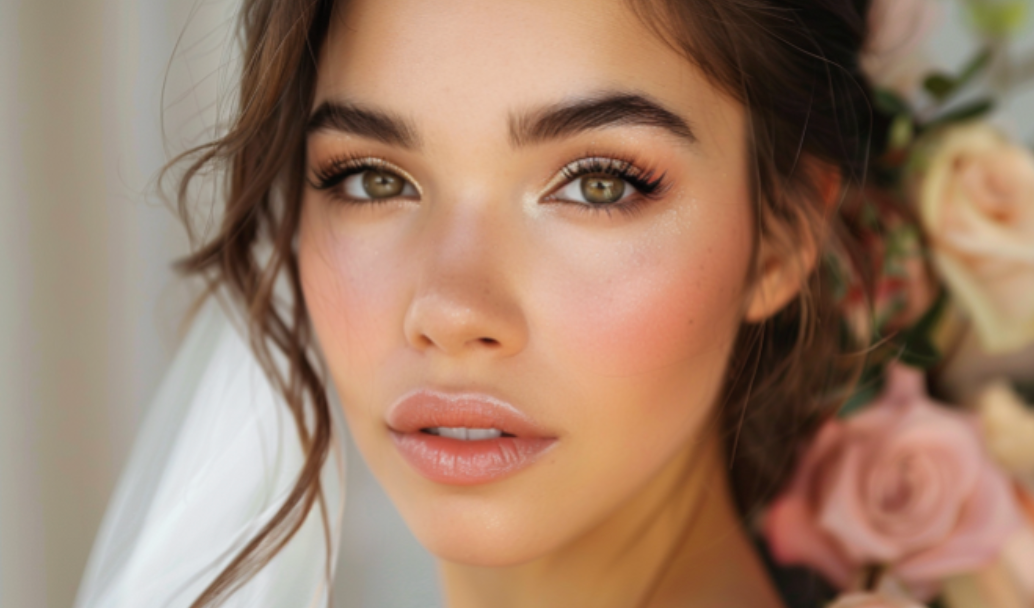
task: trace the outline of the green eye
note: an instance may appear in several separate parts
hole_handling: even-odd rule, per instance
[[[312,186],[319,190],[329,191],[332,196],[348,202],[384,202],[394,199],[420,199],[420,192],[413,179],[402,169],[381,159],[373,157],[345,157],[334,159],[315,169]]]
[[[581,178],[580,183],[581,194],[588,203],[600,205],[609,205],[621,200],[626,188],[625,180],[616,177],[605,175],[590,175]]]
[[[362,188],[366,196],[376,199],[394,197],[401,194],[405,185],[405,180],[396,174],[386,171],[370,169],[362,173]]]
[[[378,201],[401,197],[416,197],[420,195],[411,182],[397,173],[386,169],[368,166],[354,171],[341,182],[341,188],[345,197],[351,200],[360,201]]]

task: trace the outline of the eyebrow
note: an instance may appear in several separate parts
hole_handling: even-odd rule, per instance
[[[661,128],[680,139],[693,143],[698,140],[688,122],[656,101],[642,94],[610,93],[546,106],[510,116],[509,125],[509,138],[512,146],[521,147],[569,137],[592,130],[624,125],[643,126]],[[390,145],[411,149],[419,148],[420,142],[416,128],[407,120],[397,115],[350,102],[325,101],[311,114],[306,127],[307,136],[318,131],[333,130],[368,138]]]
[[[325,101],[311,114],[306,127],[306,135],[319,131],[333,130],[368,138],[390,145],[411,149],[419,147],[420,142],[415,128],[407,120],[391,113],[364,107],[348,102]]]
[[[624,93],[611,93],[569,102],[563,102],[519,115],[510,117],[510,143],[517,147],[569,137],[586,131],[622,125],[655,127],[663,129],[680,139],[693,143],[698,140],[688,122],[656,101],[644,95]]]

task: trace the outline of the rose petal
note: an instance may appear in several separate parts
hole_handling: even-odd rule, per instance
[[[917,89],[922,78],[929,69],[927,62],[918,58],[915,52],[936,21],[939,14],[939,5],[932,0],[875,0],[869,11],[869,35],[865,43],[861,59],[862,68],[873,82],[883,87],[888,87],[907,97]]]
[[[913,402],[888,441],[888,449],[906,446],[942,453],[953,458],[953,483],[958,486],[961,493],[968,494],[974,486],[986,456],[979,434],[979,425],[974,415],[951,410],[924,397]]]
[[[985,461],[985,465],[978,478],[978,482],[962,512],[956,529],[946,541],[894,565],[894,572],[907,584],[922,584],[986,566],[998,556],[1010,534],[1023,524],[1010,481],[989,461]]]
[[[998,379],[985,385],[976,399],[977,407],[987,443],[988,449],[998,463],[1014,475],[1023,477],[1034,473],[1034,415],[1006,380]]]
[[[875,451],[876,456],[868,466],[866,496],[870,510],[867,515],[877,531],[900,548],[902,556],[938,543],[952,533],[964,503],[973,492],[986,458],[971,415],[950,411],[925,399],[915,399],[906,409],[898,424],[887,430],[888,437]],[[905,494],[908,501],[898,513],[881,510],[878,501],[884,498],[875,489],[892,487]],[[903,465],[912,474],[910,479],[901,479]]]
[[[1034,332],[1034,319],[1029,320],[1009,318],[1000,313],[994,300],[989,297],[983,286],[960,260],[944,255],[934,256],[935,267],[952,289],[953,294],[970,315],[983,349],[990,354],[1005,353],[1020,349],[1031,343]]]
[[[899,547],[902,555],[924,548],[941,541],[953,530],[964,497],[953,491],[951,476],[932,454],[913,446],[905,449],[893,450],[869,468],[865,486],[866,512],[875,530]]]
[[[866,510],[859,482],[863,465],[863,451],[856,444],[845,448],[840,474],[832,482],[825,501],[817,515],[819,527],[835,539],[843,552],[852,562],[862,564],[892,562],[902,557],[903,552],[894,540],[887,537],[874,528]]]
[[[831,583],[839,588],[844,588],[850,583],[855,567],[814,523],[814,516],[809,506],[801,496],[788,496],[772,503],[764,522],[764,534],[768,541],[773,558],[779,563],[786,565],[805,565],[817,570]]]
[[[1027,264],[1034,263],[1034,253],[1028,241],[1030,235],[1018,234],[1014,226],[1003,226],[1000,222],[988,218],[983,211],[972,206],[961,204],[953,210],[953,222],[956,226],[946,229],[940,238],[940,243],[948,245],[962,253],[974,255],[988,255],[1004,261],[1013,261]]]
[[[917,550],[939,542],[952,531],[964,498],[973,487],[983,454],[974,427],[965,416],[951,412],[931,402],[925,393],[925,378],[921,371],[899,365],[887,367],[886,387],[878,400],[845,424],[845,445],[838,478],[830,481],[824,504],[818,514],[820,527],[836,539],[843,552],[855,563],[892,563]],[[900,479],[900,461],[909,455],[927,463],[925,478],[911,480],[911,486],[900,488],[919,501],[919,510],[927,513],[916,522],[903,513],[899,524],[891,524],[894,515],[885,518],[877,496],[870,495],[870,490],[910,481]]]
[[[925,174],[920,176],[920,214],[924,230],[930,239],[934,264],[955,298],[971,317],[984,348],[991,354],[1017,350],[1034,340],[1034,155],[1009,141],[993,128],[981,123],[950,127],[921,147],[921,152],[928,155],[927,161],[915,165],[925,167]]]
[[[1004,547],[1002,556],[1004,565],[1015,581],[1020,591],[1027,599],[1028,605],[1034,605],[1034,570],[1031,566],[1034,562],[1034,529],[1031,522],[1027,521],[1013,534]]]
[[[888,401],[903,406],[911,404],[917,400],[926,400],[927,396],[925,376],[921,370],[898,364],[886,367],[886,378],[884,391],[879,401]]]
[[[763,532],[775,561],[785,565],[806,565],[819,571],[832,583],[839,586],[845,586],[849,583],[854,565],[850,563],[828,537],[816,527],[813,506],[817,499],[815,481],[821,474],[824,467],[830,467],[838,458],[837,453],[843,442],[843,425],[837,420],[833,419],[828,421],[820,428],[808,449],[801,454],[795,474],[785,492],[771,503],[763,522]]]
[[[863,565],[882,564],[915,594],[932,597],[944,577],[983,566],[1000,552],[1006,538],[1019,524],[1019,512],[1008,479],[993,465],[984,449],[974,417],[936,404],[925,395],[923,374],[891,364],[884,393],[864,412],[843,422],[830,421],[821,428],[812,445],[801,455],[800,466],[786,492],[774,502],[764,524],[776,560],[811,566],[843,588]]]

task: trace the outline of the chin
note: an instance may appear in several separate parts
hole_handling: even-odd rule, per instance
[[[529,542],[519,534],[505,532],[501,534],[499,529],[487,529],[481,526],[471,527],[462,531],[452,531],[452,526],[446,526],[451,531],[410,529],[427,550],[438,558],[445,561],[469,566],[498,568],[516,566],[530,562],[547,554],[554,548],[550,546],[541,546],[537,543]]]
[[[521,500],[505,502],[503,498],[487,499],[483,497],[460,496],[444,497],[439,496],[402,504],[395,503],[413,534],[430,553],[445,561],[472,566],[489,567],[508,567],[530,562],[554,551],[568,539],[562,532],[571,526],[555,526],[553,518],[543,516],[541,505],[523,504]]]

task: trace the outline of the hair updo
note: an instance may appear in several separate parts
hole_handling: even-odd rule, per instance
[[[193,184],[211,171],[223,177],[219,229],[177,265],[185,273],[203,276],[213,290],[226,291],[245,312],[253,350],[294,417],[306,458],[294,488],[278,512],[222,572],[192,606],[216,606],[273,557],[291,538],[314,506],[322,507],[319,473],[332,443],[325,375],[314,353],[312,335],[301,288],[295,243],[305,171],[305,124],[312,105],[317,75],[316,59],[328,31],[335,0],[244,0],[237,26],[242,55],[237,109],[225,134],[176,158],[169,167],[184,165],[177,192],[178,208],[190,232]],[[864,184],[870,139],[885,130],[872,109],[870,89],[858,66],[866,34],[869,0],[627,0],[637,15],[665,41],[701,69],[714,84],[746,107],[757,239],[793,239],[807,231],[824,256],[837,255],[865,277],[852,229],[828,205],[817,181],[822,170],[834,169],[841,173],[841,202]],[[845,343],[835,299],[820,263],[795,301],[766,322],[741,326],[729,366],[720,414],[737,502],[746,517],[780,488],[802,441],[840,404],[834,389],[850,385],[859,372],[861,345]],[[289,300],[277,301],[278,282],[286,283]],[[773,229],[777,222],[790,227],[796,235]]]

